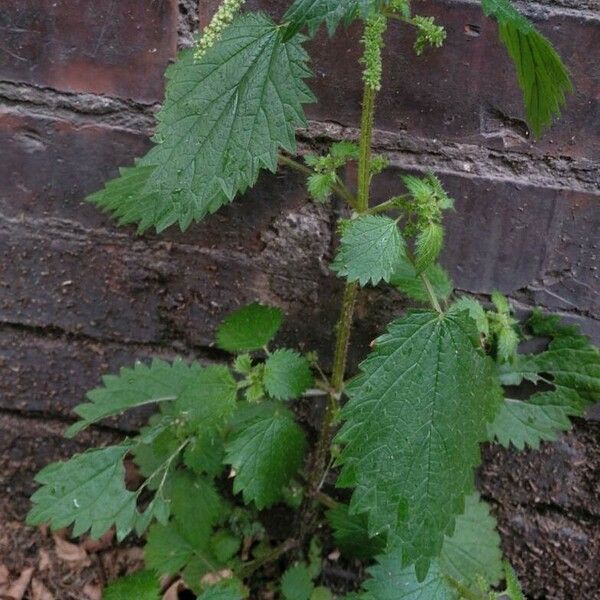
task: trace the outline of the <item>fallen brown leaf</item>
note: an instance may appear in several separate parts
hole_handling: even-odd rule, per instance
[[[87,600],[101,600],[102,594],[101,586],[97,584],[87,583],[84,587],[83,592]]]
[[[52,563],[50,557],[49,552],[44,549],[40,549],[38,555],[38,571],[44,571],[50,568]]]
[[[84,538],[80,544],[83,549],[90,553],[95,553],[109,548],[113,545],[114,535],[114,529],[111,529],[108,531],[97,540],[93,540],[92,538],[88,537]]]
[[[225,579],[229,579],[233,577],[233,572],[229,569],[225,569],[215,572],[208,573],[201,578],[201,584],[206,585],[214,585]]]
[[[12,584],[8,589],[5,595],[12,600],[22,600],[29,585],[34,571],[34,567],[29,567],[22,571],[20,576],[15,583]]]
[[[56,556],[61,560],[70,564],[74,568],[82,568],[90,565],[91,561],[86,551],[80,546],[71,543],[55,535],[54,538]]]
[[[163,596],[162,600],[178,600],[179,596],[179,592],[187,589],[185,585],[182,580],[177,580],[166,590]]]
[[[33,578],[31,582],[31,589],[32,593],[31,596],[31,600],[54,600],[54,597],[46,587],[39,579]]]

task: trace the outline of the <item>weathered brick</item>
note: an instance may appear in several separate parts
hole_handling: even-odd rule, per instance
[[[600,85],[593,48],[600,33],[600,18],[592,18],[589,13],[538,11],[535,20],[541,31],[551,39],[571,70],[576,91],[570,98],[562,118],[538,141],[526,138],[521,97],[512,65],[505,50],[498,40],[495,23],[485,17],[477,3],[454,0],[435,1],[426,0],[416,5],[419,13],[436,16],[447,29],[448,37],[443,49],[428,52],[416,58],[412,49],[414,36],[408,27],[390,24],[385,55],[386,72],[377,112],[377,127],[442,140],[475,143],[494,148],[510,148],[529,152],[600,159],[600,141],[595,133],[600,125]],[[310,82],[320,102],[308,108],[309,117],[355,126],[359,123],[362,89],[358,60],[362,49],[358,42],[360,28],[354,25],[346,32],[341,31],[332,41],[322,32],[309,46],[314,62],[315,78]],[[277,0],[251,0],[248,7],[263,9],[274,15],[280,15],[285,4]],[[218,1],[212,0],[201,9],[201,21],[205,23]]]
[[[476,293],[489,293],[495,289],[518,297],[531,306],[537,303],[554,310],[578,310],[592,319],[585,326],[591,334],[598,335],[598,328],[593,326],[593,319],[597,318],[600,296],[598,264],[599,195],[517,184],[508,181],[441,173],[441,178],[450,195],[456,200],[456,210],[446,214],[446,246],[442,260],[452,272],[458,288]],[[387,171],[375,185],[375,197],[386,199],[402,190],[399,175],[406,170],[394,168]]]
[[[0,30],[2,34],[2,46],[0,50],[0,79],[23,82],[64,91],[97,93],[132,99],[145,103],[161,101],[163,93],[163,72],[176,51],[178,10],[176,0],[132,0],[97,2],[93,0],[5,0],[0,11]]]
[[[100,343],[93,340],[40,331],[5,326],[0,329],[0,368],[4,374],[0,383],[0,408],[24,413],[40,413],[72,417],[71,408],[84,400],[86,392],[100,385],[102,375],[117,372],[120,367],[132,365],[137,359],[148,363],[153,356],[168,359],[180,355],[187,359],[194,357],[187,351],[178,352],[164,348],[135,345],[122,345],[111,343]],[[135,415],[128,413],[127,417],[119,420],[119,426],[127,428],[139,426],[142,421]]]
[[[79,123],[29,114],[12,109],[0,109],[0,146],[3,150],[0,166],[0,179],[3,183],[0,189],[0,212],[6,216],[31,219],[44,218],[56,218],[73,220],[91,227],[108,225],[111,221],[94,207],[82,201],[87,194],[100,188],[107,179],[116,175],[119,166],[133,163],[134,156],[143,155],[150,145],[145,136],[134,132],[106,127],[99,122]]]

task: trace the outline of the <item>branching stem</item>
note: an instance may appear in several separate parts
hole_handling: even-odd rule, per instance
[[[314,171],[308,167],[286,155],[280,154],[278,158],[279,163],[299,172],[309,177],[314,174]],[[352,208],[356,208],[357,200],[352,193],[342,181],[338,181],[333,187],[333,191],[341,198],[347,202]]]

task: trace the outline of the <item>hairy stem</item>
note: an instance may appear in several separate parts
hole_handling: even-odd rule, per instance
[[[439,314],[443,314],[443,311],[440,305],[432,285],[429,279],[425,273],[421,273],[420,277],[424,284],[428,294],[432,306]]]
[[[251,576],[256,570],[269,563],[276,561],[282,556],[298,546],[298,541],[292,539],[288,539],[268,553],[244,565],[240,572],[242,579],[245,579]]]
[[[316,511],[315,503],[316,497],[324,480],[329,463],[328,459],[336,422],[340,407],[340,400],[343,390],[349,344],[358,288],[358,283],[347,283],[344,292],[340,314],[336,329],[336,333],[330,395],[320,431],[308,484],[308,499],[307,512],[303,511],[302,540],[314,527]],[[375,101],[379,84],[366,76],[369,66],[381,59],[382,39],[380,35],[375,44],[366,42],[363,62],[366,66],[364,91],[362,108],[361,129],[358,171],[358,195],[355,210],[360,214],[368,212],[371,177],[371,162],[374,121]],[[365,36],[369,36],[370,23],[366,23]]]
[[[369,207],[369,194],[371,177],[370,173],[372,146],[372,141],[374,122],[374,115],[376,91],[366,83],[365,85],[363,99],[363,104],[361,122],[361,128],[358,175],[358,187],[357,210],[360,213],[367,211]]]
[[[287,156],[280,154],[278,158],[279,163],[299,172],[307,176],[310,176],[314,174],[313,170],[299,162]],[[352,208],[356,208],[357,202],[356,198],[343,182],[340,181],[333,186],[333,190],[337,195],[348,203]]]

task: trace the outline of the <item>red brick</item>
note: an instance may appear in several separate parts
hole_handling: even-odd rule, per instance
[[[86,195],[100,188],[107,179],[116,176],[118,167],[133,162],[134,157],[144,154],[150,145],[147,137],[133,132],[105,127],[99,122],[77,123],[25,114],[0,108],[0,146],[3,150],[0,166],[0,179],[3,183],[0,195],[0,211],[3,215],[24,218],[56,218],[69,219],[93,226],[109,224],[110,220],[94,207],[82,201]]]
[[[64,91],[102,94],[149,103],[160,101],[163,95],[163,73],[169,61],[175,54],[177,41],[177,0],[150,1],[146,0],[69,0],[4,0],[0,14],[0,30],[2,34],[2,44],[0,48],[0,79],[34,84]]]
[[[442,50],[429,50],[421,57],[416,57],[412,49],[414,36],[408,27],[392,23],[388,32],[385,56],[386,75],[377,109],[377,125],[381,128],[440,140],[473,143],[495,148],[507,148],[559,155],[600,159],[600,142],[597,132],[600,127],[600,80],[595,53],[591,52],[600,36],[600,20],[576,13],[558,14],[536,22],[540,29],[552,40],[572,72],[576,93],[570,97],[562,118],[537,142],[522,138],[522,124],[511,125],[514,120],[523,119],[522,100],[512,65],[504,48],[498,41],[495,23],[484,16],[479,6],[473,2],[424,0],[415,6],[419,13],[436,16],[447,28],[448,38]],[[362,89],[358,61],[361,51],[359,42],[360,28],[354,25],[346,34],[342,30],[332,41],[322,32],[309,47],[316,75],[311,84],[321,102],[308,108],[310,118],[355,126],[359,124]],[[260,8],[274,15],[281,14],[284,3],[274,0],[251,0],[248,8]],[[211,0],[201,11],[201,20],[205,22],[218,2]],[[498,111],[509,118],[506,124],[498,116]]]

